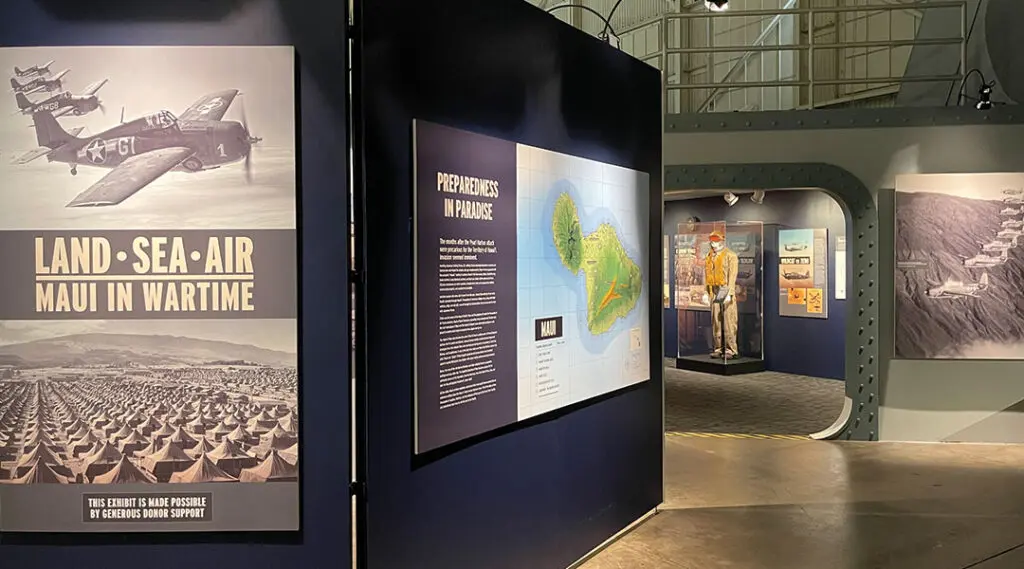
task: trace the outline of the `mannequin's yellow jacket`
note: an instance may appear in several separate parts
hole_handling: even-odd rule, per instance
[[[713,295],[713,287],[727,286],[727,293],[734,296],[738,267],[738,256],[728,248],[723,248],[718,254],[711,250],[705,260],[705,284],[709,295]]]

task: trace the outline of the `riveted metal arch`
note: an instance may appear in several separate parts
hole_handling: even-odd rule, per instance
[[[760,164],[672,165],[665,169],[665,191],[709,189],[726,190],[817,188],[831,195],[841,206],[846,217],[848,262],[852,277],[849,293],[846,341],[846,393],[853,404],[845,428],[838,430],[834,438],[868,441],[878,439],[879,379],[879,255],[878,236],[879,218],[876,205],[868,188],[853,174],[838,166],[822,163],[764,163]]]

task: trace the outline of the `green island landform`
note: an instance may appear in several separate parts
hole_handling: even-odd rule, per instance
[[[576,204],[568,193],[562,193],[556,201],[552,218],[552,235],[562,263],[575,276],[582,270],[585,276],[588,311],[587,315],[588,327],[592,334],[597,335],[608,331],[618,318],[624,318],[634,309],[640,296],[642,285],[640,268],[627,254],[613,226],[604,222],[591,234],[583,236]]]

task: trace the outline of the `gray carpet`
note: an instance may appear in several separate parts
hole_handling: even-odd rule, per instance
[[[666,432],[688,432],[775,435],[806,435],[825,429],[835,421],[843,407],[845,384],[841,381],[772,372],[764,372],[734,376],[721,376],[676,369],[666,365],[665,375],[666,405],[665,414]]]

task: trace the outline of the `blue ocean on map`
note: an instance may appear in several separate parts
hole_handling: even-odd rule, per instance
[[[617,319],[607,332],[597,335],[591,334],[587,322],[587,297],[585,275],[581,269],[575,276],[563,265],[553,239],[549,231],[543,245],[545,262],[565,281],[567,288],[576,296],[576,306],[580,307],[577,320],[579,332],[577,336],[586,350],[595,354],[605,353],[609,345],[622,333],[639,324],[641,312],[641,304],[646,300],[646,291],[642,291],[635,308],[624,318]],[[612,211],[604,207],[595,208],[586,206],[574,184],[568,180],[562,179],[551,185],[543,211],[543,227],[550,228],[552,224],[555,203],[561,194],[568,193],[576,205],[579,215],[582,233],[585,236],[597,230],[600,225],[606,223],[614,227],[628,256],[641,267],[646,265],[636,245],[623,238],[621,227]]]

